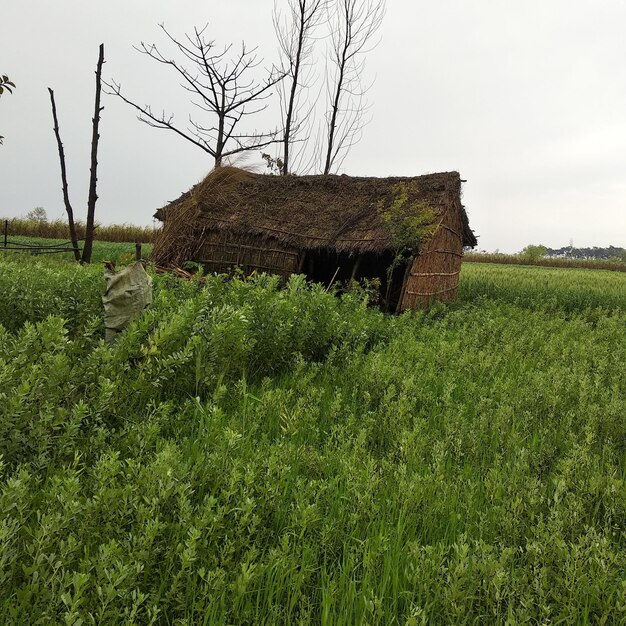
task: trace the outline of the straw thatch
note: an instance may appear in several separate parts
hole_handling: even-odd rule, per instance
[[[151,258],[160,266],[175,266],[189,260],[201,262],[219,272],[235,265],[287,275],[297,271],[308,273],[304,258],[331,252],[353,258],[376,255],[387,264],[398,250],[398,237],[394,230],[398,216],[408,224],[416,220],[420,227],[414,231],[408,228],[409,239],[402,244],[417,253],[439,238],[449,222],[458,230],[458,241],[449,247],[459,262],[463,247],[477,244],[460,200],[461,184],[459,173],[453,172],[406,178],[374,178],[339,176],[272,176],[256,174],[234,167],[221,167],[211,172],[206,178],[176,200],[158,210],[155,216],[164,222],[162,233],[155,243]],[[403,292],[417,291],[410,278],[402,272]],[[437,256],[433,250],[431,262]]]

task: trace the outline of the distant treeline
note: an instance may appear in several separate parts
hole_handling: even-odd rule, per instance
[[[601,257],[597,258],[553,256],[555,257],[531,257],[523,255],[510,255],[499,253],[482,253],[466,252],[464,256],[464,261],[469,262],[507,264],[544,266],[542,267],[569,268],[598,269],[626,272],[626,263],[617,259],[613,260],[605,260]],[[615,250],[619,250],[619,248],[611,248]]]
[[[67,222],[59,219],[50,221],[38,219],[14,218],[10,219],[1,218],[0,235],[4,235],[5,224],[8,220],[8,237],[15,236],[21,236],[63,239],[69,240],[69,234]],[[135,226],[123,224],[121,225],[110,225],[106,226],[96,225],[95,238],[100,241],[117,242],[131,242],[152,243],[159,228]],[[85,224],[81,222],[75,222],[78,239],[84,238],[85,232]]]
[[[593,247],[579,248],[568,246],[556,249],[546,248],[546,256],[553,258],[580,259],[608,260],[621,259],[626,259],[626,248],[612,246],[606,247]]]

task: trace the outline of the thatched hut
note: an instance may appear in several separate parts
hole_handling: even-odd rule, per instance
[[[383,304],[388,310],[397,311],[425,306],[433,299],[448,301],[455,299],[464,246],[475,246],[477,242],[461,202],[461,179],[456,171],[409,178],[374,178],[339,176],[274,176],[255,174],[234,167],[222,167],[215,170],[181,197],[158,210],[155,216],[165,223],[154,247],[151,259],[158,265],[169,267],[191,260],[203,264],[209,271],[228,272],[239,266],[246,273],[261,271],[287,276],[293,273],[305,273],[310,280],[326,283],[366,278],[379,280]]]

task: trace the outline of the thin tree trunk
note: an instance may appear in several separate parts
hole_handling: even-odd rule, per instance
[[[104,62],[104,44],[100,44],[99,49],[99,55],[96,72],[96,84],[95,109],[92,129],[91,164],[86,226],[85,242],[83,248],[82,263],[90,263],[91,259],[94,234],[95,205],[98,197],[96,192],[97,180],[97,154],[99,135],[98,131],[100,118],[100,112],[104,109],[100,106],[101,88],[101,82],[102,66]]]
[[[363,55],[368,53],[368,42],[380,26],[385,12],[385,0],[337,0],[336,21],[331,34],[332,42],[331,52],[333,64],[336,68],[331,109],[326,113],[330,115],[327,138],[328,142],[323,172],[327,176],[345,157],[345,152],[358,140],[364,123],[362,117],[363,112],[367,108],[362,99],[367,89],[362,87],[361,74],[364,68]]]
[[[51,102],[54,125],[54,132],[56,137],[59,154],[61,169],[62,187],[64,203],[68,218],[69,231],[75,258],[76,261],[80,261],[80,252],[78,246],[76,231],[74,222],[73,211],[69,198],[64,149],[61,141],[55,103],[54,94],[52,89],[48,88],[50,96]]]
[[[224,135],[224,118],[220,115],[218,125],[218,132],[216,142],[216,147],[214,161],[215,159],[215,168],[222,167],[223,151],[223,147],[224,143],[223,139]]]
[[[298,45],[295,62],[293,80],[291,88],[288,109],[286,119],[284,139],[284,149],[282,171],[282,175],[287,175],[289,172],[289,146],[291,131],[291,127],[296,94],[298,85],[299,73],[304,40],[305,18],[304,11],[300,12],[300,24],[298,41]]]
[[[215,167],[221,167],[222,165],[224,145],[225,143],[224,137],[225,131],[225,113],[226,103],[224,86],[222,86],[220,112],[218,115],[218,128],[216,141],[215,160]]]
[[[324,171],[325,176],[329,174],[332,166],[333,158],[332,154],[334,147],[334,137],[336,129],[340,98],[344,87],[343,83],[346,64],[347,44],[345,44],[343,50],[342,58],[340,66],[340,70],[334,99],[332,109],[332,115],[329,128],[328,146]]]

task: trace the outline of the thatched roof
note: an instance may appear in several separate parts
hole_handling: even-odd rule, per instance
[[[192,219],[203,229],[226,231],[236,235],[251,235],[277,239],[284,245],[298,249],[332,248],[341,251],[382,252],[393,247],[392,236],[380,213],[398,202],[398,194],[406,193],[405,204],[416,208],[427,207],[440,216],[446,209],[461,210],[464,224],[463,245],[475,246],[477,242],[460,201],[461,181],[458,172],[441,173],[407,178],[398,177],[384,178],[337,176],[275,176],[255,174],[233,167],[223,167],[215,170],[181,197],[158,210],[154,216],[166,222],[165,230],[172,221],[177,221],[184,215],[186,219]]]

